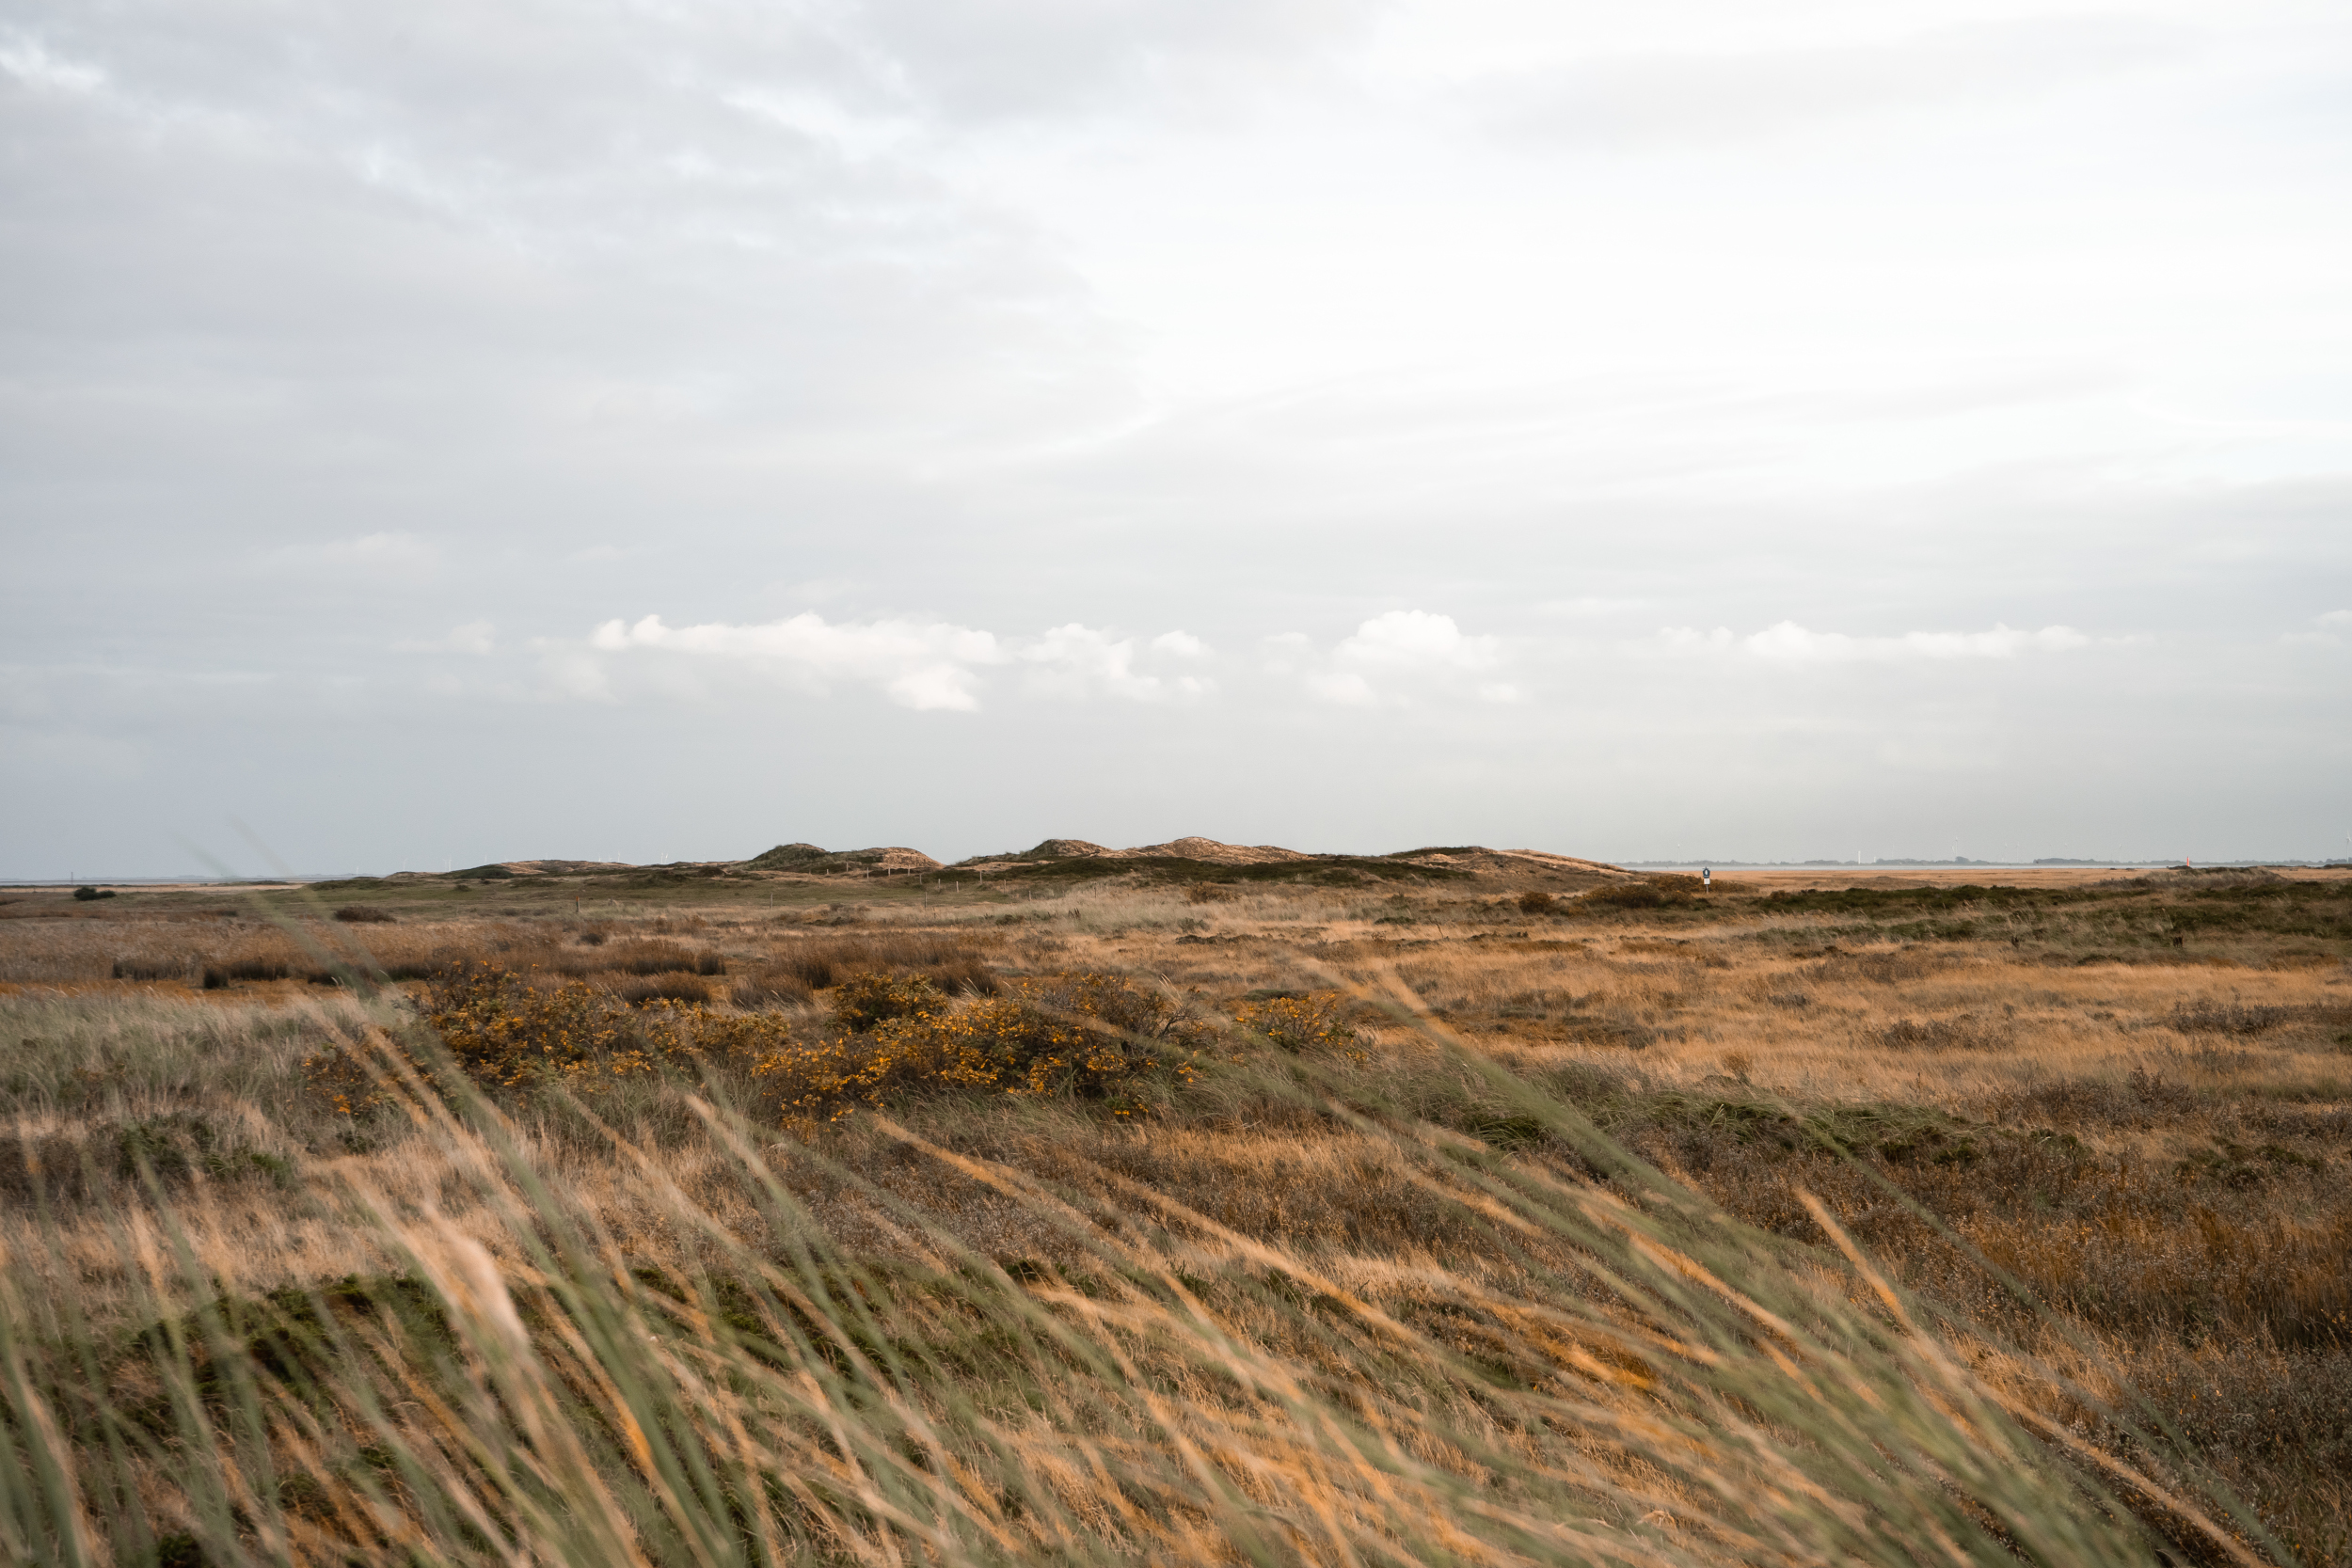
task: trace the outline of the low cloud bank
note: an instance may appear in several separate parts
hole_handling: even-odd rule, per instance
[[[2060,653],[2091,645],[2096,639],[2064,625],[2026,631],[1996,623],[1990,630],[1969,633],[1916,631],[1892,636],[1861,636],[1811,630],[1792,621],[1785,621],[1740,639],[1724,626],[1704,633],[1690,627],[1662,627],[1653,644],[1670,653],[1725,652],[1788,665],[1967,659],[2008,659],[2032,653]]]
[[[1146,669],[1147,664],[1193,663],[1208,657],[1206,644],[1181,630],[1165,633],[1147,643],[1073,622],[1032,638],[1009,637],[949,623],[894,619],[834,623],[812,612],[780,621],[750,625],[707,624],[673,628],[652,614],[632,624],[615,619],[596,627],[589,646],[605,655],[654,650],[751,666],[794,685],[822,692],[837,682],[879,688],[893,704],[917,710],[976,711],[980,705],[984,671],[1002,667],[1021,670],[1028,690],[1074,701],[1101,697],[1147,703],[1205,696],[1214,687],[1204,675]]]

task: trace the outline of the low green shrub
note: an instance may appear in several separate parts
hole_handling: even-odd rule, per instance
[[[0,1140],[0,1196],[14,1202],[72,1200],[115,1195],[125,1184],[134,1190],[150,1179],[168,1188],[185,1186],[199,1174],[215,1180],[263,1179],[281,1186],[292,1185],[295,1169],[289,1159],[256,1146],[235,1129],[193,1113],[172,1113],[127,1121],[101,1122],[90,1128]]]

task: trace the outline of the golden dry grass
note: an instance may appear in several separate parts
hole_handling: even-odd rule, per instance
[[[295,1163],[307,1175],[287,1186],[252,1166],[191,1173],[174,1207],[204,1288],[237,1295],[417,1266],[397,1227],[353,1226],[335,1193],[369,1192],[388,1213],[518,1271],[531,1264],[511,1204],[480,1180],[480,1153],[390,1124],[342,1126],[307,1096],[300,1062],[325,1037],[361,1030],[363,1004],[328,985],[116,980],[117,972],[279,961],[300,974],[332,957],[420,966],[463,953],[620,987],[631,973],[723,969],[720,988],[829,952],[960,951],[1003,975],[1121,971],[1228,1009],[1255,992],[1324,985],[1397,1003],[1360,1008],[1358,1059],[1318,1067],[1317,1086],[1394,1124],[1449,1128],[1569,1180],[1595,1170],[1465,1064],[1483,1057],[1567,1099],[1628,1146],[1769,1232],[1820,1245],[1834,1215],[1892,1275],[1945,1307],[1986,1386],[2060,1418],[2055,1433],[2154,1465],[2098,1408],[2142,1388],[2306,1562],[2352,1562],[2352,1212],[2340,1176],[2352,1153],[2352,991],[2343,931],[2304,905],[2211,932],[2164,887],[2113,910],[2033,907],[1937,937],[1907,910],[1788,910],[1734,895],[1691,909],[1531,916],[1507,890],[1167,889],[1114,882],[1024,900],[780,909],[744,901],[590,914],[559,899],[481,914],[397,906],[392,926],[278,925],[194,901],[0,920],[0,1010],[22,1047],[9,1106],[14,1145],[58,1157],[138,1123],[201,1121],[221,1148]],[[1335,1118],[1257,1063],[1212,1081],[1147,1127],[1112,1125],[1082,1105],[924,1099],[895,1109],[903,1126],[954,1156],[944,1163],[867,1120],[762,1156],[795,1197],[788,1236],[742,1180],[739,1162],[661,1085],[616,1086],[594,1109],[659,1160],[660,1186],[573,1110],[529,1101],[511,1105],[517,1158],[555,1185],[621,1259],[683,1274],[728,1262],[732,1238],[834,1247],[877,1265],[938,1267],[942,1236],[1018,1269],[1083,1270],[1093,1243],[1029,1195],[973,1171],[1015,1170],[1103,1216],[1134,1213],[1139,1193],[1191,1216],[1185,1267],[1232,1273],[1265,1249],[1386,1311],[1435,1314],[1456,1348],[1527,1344],[1523,1307],[1541,1277],[1574,1268],[1564,1243],[1502,1247],[1393,1136]],[[136,1183],[94,1171],[91,1202],[59,1205],[45,1228],[20,1204],[0,1220],[11,1271],[27,1299],[71,1297],[94,1324],[195,1302],[121,1205]],[[1222,1307],[1270,1355],[1317,1357],[1279,1299]],[[2048,1310],[2026,1309],[1984,1273],[1972,1250],[2031,1289]],[[823,998],[762,997],[812,1029]],[[1659,1480],[1668,1513],[1689,1497]]]

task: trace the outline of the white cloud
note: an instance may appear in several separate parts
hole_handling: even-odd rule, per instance
[[[1706,634],[1688,626],[1661,628],[1652,641],[1656,645],[1671,653],[1692,653],[1728,649],[1733,643],[1733,635],[1727,627],[1718,626]]]
[[[971,710],[977,707],[977,667],[1006,662],[1008,652],[992,633],[943,623],[924,625],[899,620],[833,624],[811,612],[774,623],[748,626],[710,624],[670,629],[658,615],[647,615],[632,626],[614,619],[596,627],[591,645],[604,652],[659,649],[753,664],[821,689],[839,679],[879,686],[897,705],[919,710]]]
[[[946,623],[920,624],[904,620],[832,623],[813,612],[777,622],[746,626],[715,624],[672,628],[651,614],[631,625],[616,619],[596,627],[590,646],[608,655],[650,649],[748,664],[822,693],[836,680],[876,686],[899,705],[921,710],[972,711],[978,707],[981,670],[1017,663],[1028,671],[1027,688],[1034,693],[1078,700],[1100,696],[1146,702],[1200,697],[1214,689],[1212,682],[1195,675],[1163,676],[1137,667],[1155,651],[1205,657],[1206,645],[1184,633],[1164,634],[1140,654],[1136,641],[1073,622],[1028,640]]]
[[[28,87],[79,93],[92,92],[106,81],[103,71],[65,59],[50,52],[38,40],[21,40],[0,46],[0,70]]]
[[[1211,689],[1210,682],[1189,675],[1167,678],[1136,670],[1136,644],[1134,639],[1114,640],[1108,633],[1073,623],[1052,629],[1021,649],[1018,657],[1032,668],[1030,688],[1045,694],[1077,698],[1104,695],[1146,702],[1201,696]],[[1205,645],[1185,634],[1172,631],[1152,641],[1151,650],[1195,657],[1206,655]]]
[[[1490,671],[1503,662],[1499,642],[1494,637],[1465,635],[1451,616],[1418,610],[1395,610],[1362,622],[1355,632],[1335,646],[1325,668],[1304,671],[1304,686],[1313,697],[1342,705],[1375,706],[1388,701],[1410,702],[1412,693],[1467,673]],[[1268,673],[1286,674],[1296,669],[1288,656],[1307,640],[1292,635],[1267,641],[1277,656],[1266,662]],[[1473,689],[1480,702],[1518,702],[1523,693],[1506,683],[1486,681]]]
[[[2278,641],[2288,645],[2333,649],[2344,645],[2340,631],[2352,631],[2352,610],[2340,610],[2318,614],[2312,618],[2312,624],[2321,630],[2282,633]]]
[[[452,628],[445,636],[437,640],[405,641],[395,643],[396,650],[406,652],[451,652],[485,656],[495,652],[494,624],[487,620],[477,620]]]
[[[1491,667],[1501,660],[1495,638],[1465,636],[1451,616],[1414,610],[1391,611],[1362,623],[1356,633],[1336,646],[1332,657],[1340,663],[1372,670],[1474,670]]]
[[[1305,683],[1308,690],[1318,698],[1340,705],[1355,706],[1375,706],[1379,701],[1378,695],[1364,676],[1351,673],[1330,673],[1308,675]]]
[[[1814,631],[1792,621],[1784,621],[1743,638],[1736,638],[1729,628],[1719,626],[1706,633],[1691,627],[1663,627],[1648,641],[1651,648],[1673,654],[1731,653],[1781,664],[1816,664],[1968,659],[2007,659],[2031,653],[2057,653],[2090,646],[2095,639],[2070,626],[2051,626],[2036,630],[2016,629],[1998,623],[1987,631],[1966,633],[1917,631],[1893,636],[1863,636]]]
[[[1311,639],[1304,633],[1288,632],[1264,637],[1261,641],[1261,665],[1265,673],[1284,677],[1300,673],[1304,663],[1311,663],[1315,657]]]
[[[587,701],[609,701],[613,697],[604,663],[591,652],[575,644],[564,644],[549,640],[534,640],[533,646],[540,656],[540,676],[556,694]]]

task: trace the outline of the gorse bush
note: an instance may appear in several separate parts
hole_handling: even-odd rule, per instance
[[[1278,996],[1243,1003],[1232,1013],[1237,1024],[1285,1051],[1295,1053],[1322,1048],[1359,1056],[1362,1049],[1361,1034],[1345,1021],[1350,1000],[1338,991],[1321,991],[1303,996]]]
[[[422,1009],[425,1020],[468,1076],[486,1085],[513,1087],[543,1076],[566,1072],[622,1050],[632,1032],[626,1017],[615,1011],[611,997],[579,982],[545,984],[485,960],[455,967],[431,980]]]
[[[919,975],[867,974],[850,976],[834,990],[829,1011],[835,1025],[851,1034],[864,1033],[883,1022],[943,1011],[949,1005],[946,997],[935,985]]]
[[[420,1012],[457,1072],[476,1085],[502,1092],[548,1086],[594,1094],[617,1080],[667,1072],[691,1079],[707,1064],[746,1068],[786,1122],[837,1120],[862,1106],[880,1107],[907,1093],[936,1089],[1108,1101],[1115,1115],[1147,1110],[1152,1096],[1193,1083],[1200,1060],[1219,1040],[1216,1025],[1191,1004],[1098,974],[1019,984],[1011,993],[956,1002],[922,976],[873,974],[850,975],[833,993],[830,1034],[798,1040],[787,1020],[769,1012],[720,1013],[708,1006],[702,983],[680,974],[630,983],[615,993],[578,981],[550,980],[480,960],[442,970],[429,983]],[[307,1079],[339,1115],[358,1116],[385,1102],[382,1079],[342,1050],[331,1047],[305,1060]],[[1353,1043],[1331,997],[1271,1006],[1253,1017],[1289,1050]],[[428,1085],[440,1069],[430,1053],[409,1051],[408,1066]]]
[[[1083,974],[1050,980],[1016,982],[1002,993],[956,1005],[927,981],[910,976],[866,975],[845,981],[834,999],[834,1035],[816,1041],[787,1043],[755,1064],[787,1121],[838,1120],[863,1106],[882,1107],[902,1094],[932,1088],[1028,1097],[1068,1096],[1106,1102],[1116,1116],[1147,1111],[1152,1096],[1193,1083],[1202,1058],[1220,1041],[1216,1024],[1186,1001],[1133,987],[1114,975]]]
[[[771,1015],[721,1016],[703,1005],[707,990],[685,976],[674,977],[701,994],[683,1001],[659,981],[644,982],[656,994],[633,998],[603,991],[578,981],[549,982],[483,960],[443,970],[431,980],[421,1008],[422,1020],[448,1052],[449,1062],[468,1080],[485,1088],[511,1090],[547,1084],[591,1094],[615,1080],[671,1071],[692,1079],[706,1061],[733,1058],[746,1064],[779,1051],[790,1037],[787,1024]],[[378,1075],[340,1048],[329,1047],[304,1061],[308,1080],[343,1115],[356,1115],[379,1103],[385,1091]],[[428,1085],[439,1069],[430,1053],[410,1051],[407,1064]]]
[[[1141,1109],[1135,1096],[1154,1082],[1179,1086],[1192,1083],[1199,1062],[1221,1041],[1216,1025],[1187,1001],[1129,985],[1115,975],[1089,974],[1052,980],[1017,983],[1007,994],[982,999],[939,1020],[908,1021],[897,1027],[909,1034],[924,1033],[986,1064],[993,1072],[989,1081],[1019,1095],[1073,1094],[1084,1099],[1120,1100],[1126,1112]]]

